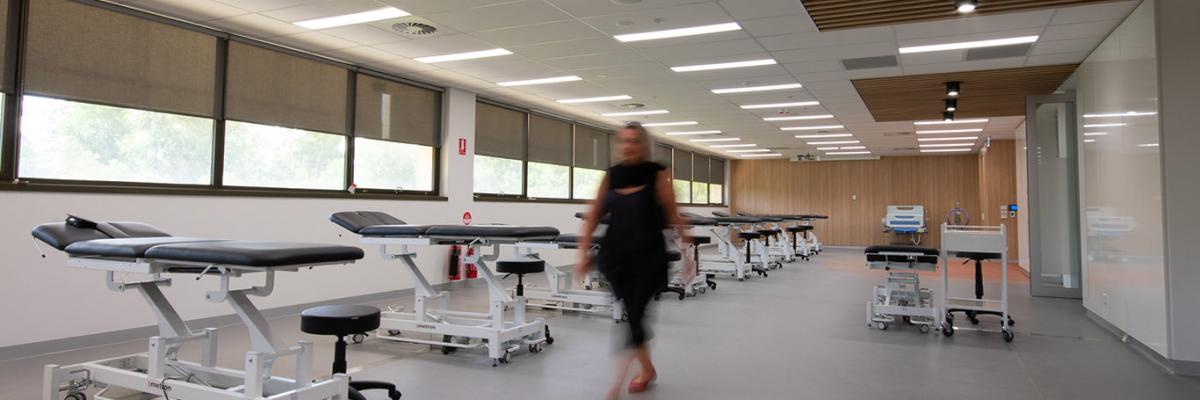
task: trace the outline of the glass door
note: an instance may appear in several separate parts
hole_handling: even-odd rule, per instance
[[[1083,281],[1080,257],[1080,232],[1077,135],[1074,93],[1065,95],[1031,96],[1027,98],[1026,132],[1029,210],[1029,229],[1031,294],[1035,296],[1081,298]]]

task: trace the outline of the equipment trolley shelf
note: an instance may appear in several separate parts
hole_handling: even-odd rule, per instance
[[[1004,340],[1010,343],[1014,338],[1011,319],[1008,310],[1008,298],[1007,235],[1005,226],[967,226],[943,224],[941,228],[941,245],[940,258],[942,265],[941,278],[942,282],[941,299],[941,307],[946,312],[940,328],[944,336],[953,336],[955,329],[953,312],[964,312],[975,322],[974,316],[978,314],[989,314],[1001,316],[1001,333]],[[985,257],[1000,260],[1001,270],[1001,293],[998,299],[955,297],[950,296],[949,279],[949,257],[954,256],[979,259]],[[977,287],[977,295],[981,293]]]

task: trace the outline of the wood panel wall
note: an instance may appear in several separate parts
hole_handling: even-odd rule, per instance
[[[1000,207],[1012,204],[1017,204],[1016,161],[1016,144],[1014,140],[993,140],[990,146],[981,151],[979,158],[979,170],[980,211],[974,214],[973,224],[980,225],[1005,225],[1008,243],[1009,259],[1015,261],[1018,256],[1018,231],[1017,220],[1012,218],[1001,218],[1001,212]]]
[[[979,158],[974,154],[904,157],[884,157],[878,160],[802,162],[778,160],[733,161],[731,169],[731,207],[733,211],[757,213],[818,214],[828,215],[830,219],[816,223],[816,230],[823,244],[832,245],[863,246],[892,243],[893,236],[882,231],[882,221],[888,205],[924,205],[929,219],[927,223],[929,231],[921,244],[936,248],[940,245],[938,232],[947,212],[958,202],[975,216],[980,208]]]

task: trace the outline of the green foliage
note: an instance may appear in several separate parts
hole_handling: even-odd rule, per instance
[[[268,126],[228,120],[226,125],[224,179],[225,185],[236,186],[294,188],[340,190],[345,188],[344,177],[345,172],[346,136],[322,133],[289,128]]]
[[[354,160],[355,184],[362,188],[426,191],[431,191],[433,187],[433,159],[434,151],[432,147],[360,138],[355,138],[355,151]]]
[[[565,199],[569,197],[570,179],[570,167],[558,165],[530,162],[528,165],[528,170],[529,176],[527,188],[529,197],[536,198],[548,198]]]
[[[474,193],[517,195],[522,194],[522,161],[481,155],[474,156]]]

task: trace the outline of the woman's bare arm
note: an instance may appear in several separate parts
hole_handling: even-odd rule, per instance
[[[600,219],[604,213],[602,197],[608,191],[608,176],[606,174],[601,183],[596,197],[589,201],[589,209],[584,216],[581,231],[579,243],[580,254],[579,263],[576,268],[578,273],[586,273],[590,266],[591,251],[593,240],[593,234],[598,224]]]

